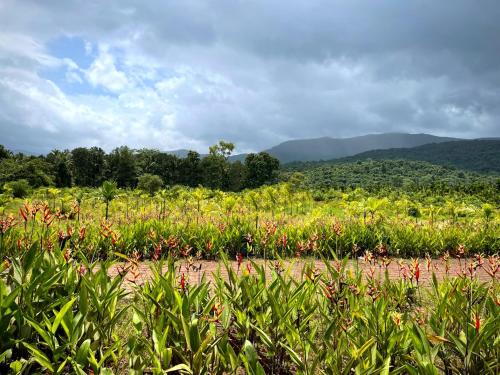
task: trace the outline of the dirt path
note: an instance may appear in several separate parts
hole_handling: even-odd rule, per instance
[[[420,272],[419,283],[428,285],[432,278],[433,271],[439,280],[447,277],[455,277],[462,274],[473,260],[469,259],[465,260],[449,259],[447,273],[445,261],[439,260],[432,260],[429,269],[425,259],[419,259],[419,266]],[[184,272],[187,283],[196,284],[204,274],[207,280],[213,280],[213,274],[220,270],[222,276],[227,280],[227,271],[221,262],[204,260],[192,262],[193,267],[187,267],[187,262],[179,261],[175,264],[179,276]],[[360,260],[358,264],[366,276],[373,272],[376,278],[383,277],[386,267],[390,278],[396,280],[411,276],[414,271],[414,267],[411,260],[392,259],[388,265],[370,265]],[[305,264],[311,264],[317,272],[325,272],[326,266],[322,261],[314,260],[293,259],[280,262],[283,272],[298,280],[302,279],[302,271]],[[151,278],[150,262],[140,262],[136,273],[129,272],[126,277],[126,288],[132,287],[133,283],[140,284]],[[485,271],[490,269],[487,259],[485,259],[483,266],[476,269],[475,274],[479,280],[484,281],[491,280],[491,276]],[[126,264],[119,263],[112,266],[109,270],[110,276],[116,276]],[[275,261],[267,261],[266,268],[267,275],[270,276],[273,268],[279,263]],[[239,272],[247,272],[247,265],[251,263],[244,260]],[[236,271],[238,267],[237,261],[230,261],[231,266]],[[349,261],[348,267],[356,269],[356,261]],[[260,265],[265,264],[262,259],[254,261]],[[255,270],[250,266],[250,273],[255,274]],[[500,279],[500,270],[495,276]],[[195,270],[194,267],[200,270]]]

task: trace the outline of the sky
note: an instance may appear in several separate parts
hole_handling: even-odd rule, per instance
[[[496,0],[418,0],[412,1],[390,0],[204,0],[93,1],[89,0],[0,0],[0,143],[14,150],[44,153],[53,149],[98,146],[108,151],[120,145],[170,150],[183,148],[206,152],[208,146],[222,139],[234,142],[238,152],[260,151],[286,140],[326,136],[347,137],[372,133],[395,132],[422,133],[469,138],[500,137],[500,2]]]

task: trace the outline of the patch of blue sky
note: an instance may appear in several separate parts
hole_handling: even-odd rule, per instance
[[[62,59],[71,59],[78,67],[78,69],[73,69],[64,64],[57,67],[48,67],[38,72],[44,78],[53,82],[65,93],[69,95],[99,95],[116,96],[102,87],[89,84],[82,70],[88,69],[97,55],[97,50],[95,46],[79,37],[73,36],[72,37],[64,36],[51,40],[46,46],[47,52],[52,56]]]
[[[76,36],[69,37],[67,36],[63,36],[52,40],[46,46],[49,53],[53,56],[59,58],[68,58],[72,60],[82,69],[87,69],[96,57],[96,48],[88,41]]]

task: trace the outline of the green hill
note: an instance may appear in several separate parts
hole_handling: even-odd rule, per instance
[[[346,189],[359,187],[370,190],[378,190],[382,188],[401,188],[405,190],[416,190],[427,189],[478,192],[486,194],[494,194],[499,189],[500,181],[496,176],[485,175],[474,172],[461,170],[448,166],[437,165],[421,161],[399,160],[360,160],[348,162],[328,163],[305,166],[307,163],[288,164],[284,169],[282,178],[286,179],[295,172],[301,172],[305,178],[306,187],[317,189],[326,189],[333,188]]]
[[[500,140],[492,139],[483,140],[464,140],[449,142],[428,144],[412,148],[398,148],[383,150],[374,150],[365,152],[352,156],[323,162],[291,163],[286,166],[295,170],[302,170],[322,165],[334,164],[352,162],[362,160],[402,160],[425,161],[434,164],[450,166],[461,169],[483,173],[496,174],[500,174]]]
[[[265,151],[278,158],[283,163],[298,161],[314,161],[335,159],[353,155],[370,150],[396,148],[402,148],[413,147],[431,143],[448,142],[457,139],[453,138],[441,137],[425,134],[387,133],[383,134],[372,134],[349,138],[334,138],[326,137],[311,139],[292,140],[282,143]]]

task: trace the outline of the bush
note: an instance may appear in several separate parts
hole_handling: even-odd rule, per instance
[[[29,192],[30,188],[30,186],[27,180],[23,179],[15,181],[6,184],[7,190],[10,190],[11,193],[14,198],[23,198],[27,196]]]
[[[143,174],[143,175],[139,177],[138,186],[138,188],[149,193],[150,195],[154,195],[154,193],[158,191],[163,185],[163,181],[160,176],[151,174]]]

